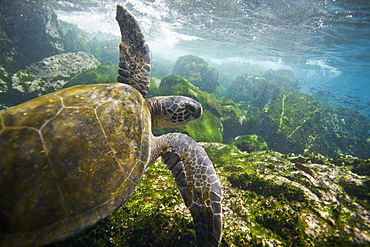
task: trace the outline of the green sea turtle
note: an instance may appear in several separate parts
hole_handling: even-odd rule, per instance
[[[130,197],[148,166],[160,156],[171,172],[194,219],[198,246],[217,246],[221,238],[222,227],[221,204],[221,187],[212,164],[202,147],[187,135],[176,133],[172,133],[156,137],[152,135],[151,128],[180,126],[196,120],[201,116],[202,108],[199,103],[187,97],[173,96],[144,99],[149,86],[150,60],[149,50],[136,20],[125,8],[117,5],[117,20],[121,29],[122,39],[120,46],[120,55],[118,83],[76,86],[45,95],[4,111],[0,115],[0,246],[33,246],[46,244],[72,236],[110,214],[126,201]]]

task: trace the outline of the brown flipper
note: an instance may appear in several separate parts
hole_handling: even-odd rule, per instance
[[[203,148],[191,138],[186,135],[178,133],[171,133],[159,137],[162,144],[166,147],[163,153],[163,161],[171,171],[179,188],[186,205],[190,210],[194,221],[196,232],[197,242],[197,246],[218,246],[222,235],[222,208],[221,201],[222,195],[220,182],[216,174],[212,163]]]
[[[150,53],[148,45],[145,42],[145,40],[138,23],[132,14],[121,5],[117,5],[117,13],[116,20],[118,21],[121,32],[122,39],[119,47],[120,51],[119,60],[119,69],[118,71],[119,75],[117,79],[118,82],[130,85],[138,90],[144,96],[147,94],[150,81]]]

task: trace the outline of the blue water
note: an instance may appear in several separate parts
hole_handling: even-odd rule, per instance
[[[153,0],[97,1],[70,0],[57,2],[58,16],[62,20],[76,24],[83,29],[92,32],[103,32],[119,36],[119,31],[114,19],[115,13],[115,4],[119,3],[125,6],[137,17],[150,46],[154,59],[167,59],[175,62],[180,55],[191,54],[200,56],[226,74],[232,63],[235,71],[229,78],[231,82],[240,73],[260,74],[269,69],[291,69],[300,82],[301,92],[312,94],[332,105],[339,105],[358,110],[370,118],[370,1],[366,0],[276,0],[272,1],[264,0]]]

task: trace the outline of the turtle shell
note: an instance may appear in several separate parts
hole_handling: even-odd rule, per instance
[[[149,159],[151,131],[150,113],[145,100],[137,90],[127,85],[117,83],[113,84],[86,85],[69,88],[34,99],[0,113],[0,199],[0,245],[40,245],[65,238],[95,223],[102,218],[110,214],[131,196],[145,169]]]

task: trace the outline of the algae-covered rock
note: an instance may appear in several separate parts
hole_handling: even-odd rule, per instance
[[[179,128],[179,131],[187,134],[197,141],[210,142],[222,142],[222,129],[223,127],[219,118],[207,110],[204,110],[203,115],[201,119],[191,124]],[[180,128],[184,128],[184,130],[182,129]]]
[[[245,152],[241,152],[229,145],[215,144],[206,144],[206,150],[220,173],[224,190],[224,246],[353,246],[370,244],[369,225],[370,208],[367,200],[370,192],[369,177],[357,175],[345,167],[332,164],[329,159],[322,156],[312,156],[306,157],[291,155],[285,155],[275,152],[254,152],[249,155]],[[362,194],[355,191],[362,191]]]
[[[284,155],[278,152],[262,151],[250,153],[242,152],[234,146],[217,143],[202,143],[209,155],[222,182],[224,194],[223,202],[224,226],[221,247],[234,246],[364,246],[370,245],[370,233],[369,176],[360,176],[350,171],[346,166],[332,164],[330,159],[323,156],[311,155],[306,156]],[[172,176],[164,164],[158,161],[149,168],[132,197],[116,213],[71,239],[50,246],[194,246],[195,239],[190,213],[186,208]]]
[[[68,81],[64,86],[64,88],[65,88],[77,85],[90,84],[92,84],[113,83],[117,81],[117,76],[118,66],[115,64],[111,62],[106,62],[108,63],[100,64],[98,67],[85,70],[80,74],[77,76]]]
[[[9,84],[8,86],[10,80],[8,79],[9,77],[9,75],[5,69],[1,66],[0,67],[0,95],[2,95],[8,92],[9,86]]]
[[[320,153],[333,158],[341,154],[350,154],[364,158],[368,157],[368,150],[370,150],[370,145],[367,141],[368,131],[370,128],[370,121],[363,115],[355,111],[348,109],[323,106],[310,95],[297,93],[287,93],[278,96],[265,106],[264,111],[254,125],[253,132],[262,136],[267,142],[271,149],[284,153],[294,152],[302,154],[306,152]]]
[[[46,58],[39,62],[34,63],[26,67],[26,69],[18,72],[12,77],[12,89],[24,94],[31,94],[37,96],[61,89],[69,80],[78,75],[85,70],[97,67],[100,63],[93,55],[83,52],[77,52],[75,53],[64,53]]]
[[[44,58],[56,54],[63,50],[63,45],[61,41],[61,33],[56,15],[51,8],[51,5],[41,0],[26,1],[22,0],[2,0],[0,3],[0,35],[5,42],[0,46],[0,64],[7,64],[8,68],[12,67],[13,73],[27,65],[39,61]]]
[[[260,151],[267,150],[269,149],[267,144],[262,137],[254,134],[255,135],[244,135],[236,137],[234,142],[233,143],[236,147],[242,151],[248,151],[249,153],[253,151]]]
[[[102,63],[110,62],[117,63],[118,59],[119,59],[117,51],[117,45],[120,41],[118,37],[104,33],[97,32],[96,34],[92,34],[80,29],[76,25],[60,21],[60,25],[63,30],[62,40],[64,47],[64,52],[74,52],[83,51],[91,54],[98,59]]]
[[[324,106],[320,116],[320,122],[317,124],[322,127],[322,131],[327,141],[335,144],[339,149],[342,154],[348,154],[362,158],[370,158],[370,144],[369,140],[370,134],[370,120],[364,115],[352,109],[341,107],[334,107]],[[333,158],[337,156],[329,155]]]
[[[201,58],[191,55],[187,55],[179,58],[176,62],[173,68],[172,74],[182,76],[194,85],[198,87],[202,90],[207,92],[212,93],[219,84],[218,81],[218,72],[216,69],[209,67],[207,62],[206,62]]]
[[[294,76],[292,71],[288,70],[281,69],[279,70],[272,70],[270,69],[265,72],[262,76],[266,79],[270,81],[278,83],[282,88],[284,91],[289,92],[298,92],[299,88],[298,81]]]
[[[354,172],[360,175],[363,175],[370,176],[370,159],[364,160],[366,159],[359,159],[358,157],[354,157],[350,155],[341,155],[333,160],[333,163],[336,165],[341,166],[345,166],[352,170]]]
[[[323,106],[310,95],[297,93],[287,93],[278,96],[264,107],[264,112],[254,125],[253,131],[258,134],[264,137],[271,149],[284,153],[292,152],[301,154],[307,152],[319,153],[334,158],[341,154],[350,154],[364,158],[368,157],[369,143],[367,143],[367,130],[370,129],[370,122],[365,116],[355,111],[348,109]]]
[[[224,127],[223,130],[223,142],[225,143],[229,143],[233,142],[235,137],[245,134],[245,128],[244,124],[246,121],[246,117],[244,113],[238,106],[235,102],[227,98],[223,98],[219,100],[222,112],[221,121]]]
[[[231,84],[228,88],[227,96],[235,102],[239,102],[243,101],[249,103],[251,107],[263,108],[269,101],[277,95],[283,92],[281,86],[274,82],[269,81],[262,77],[253,75],[244,74],[237,77]]]

